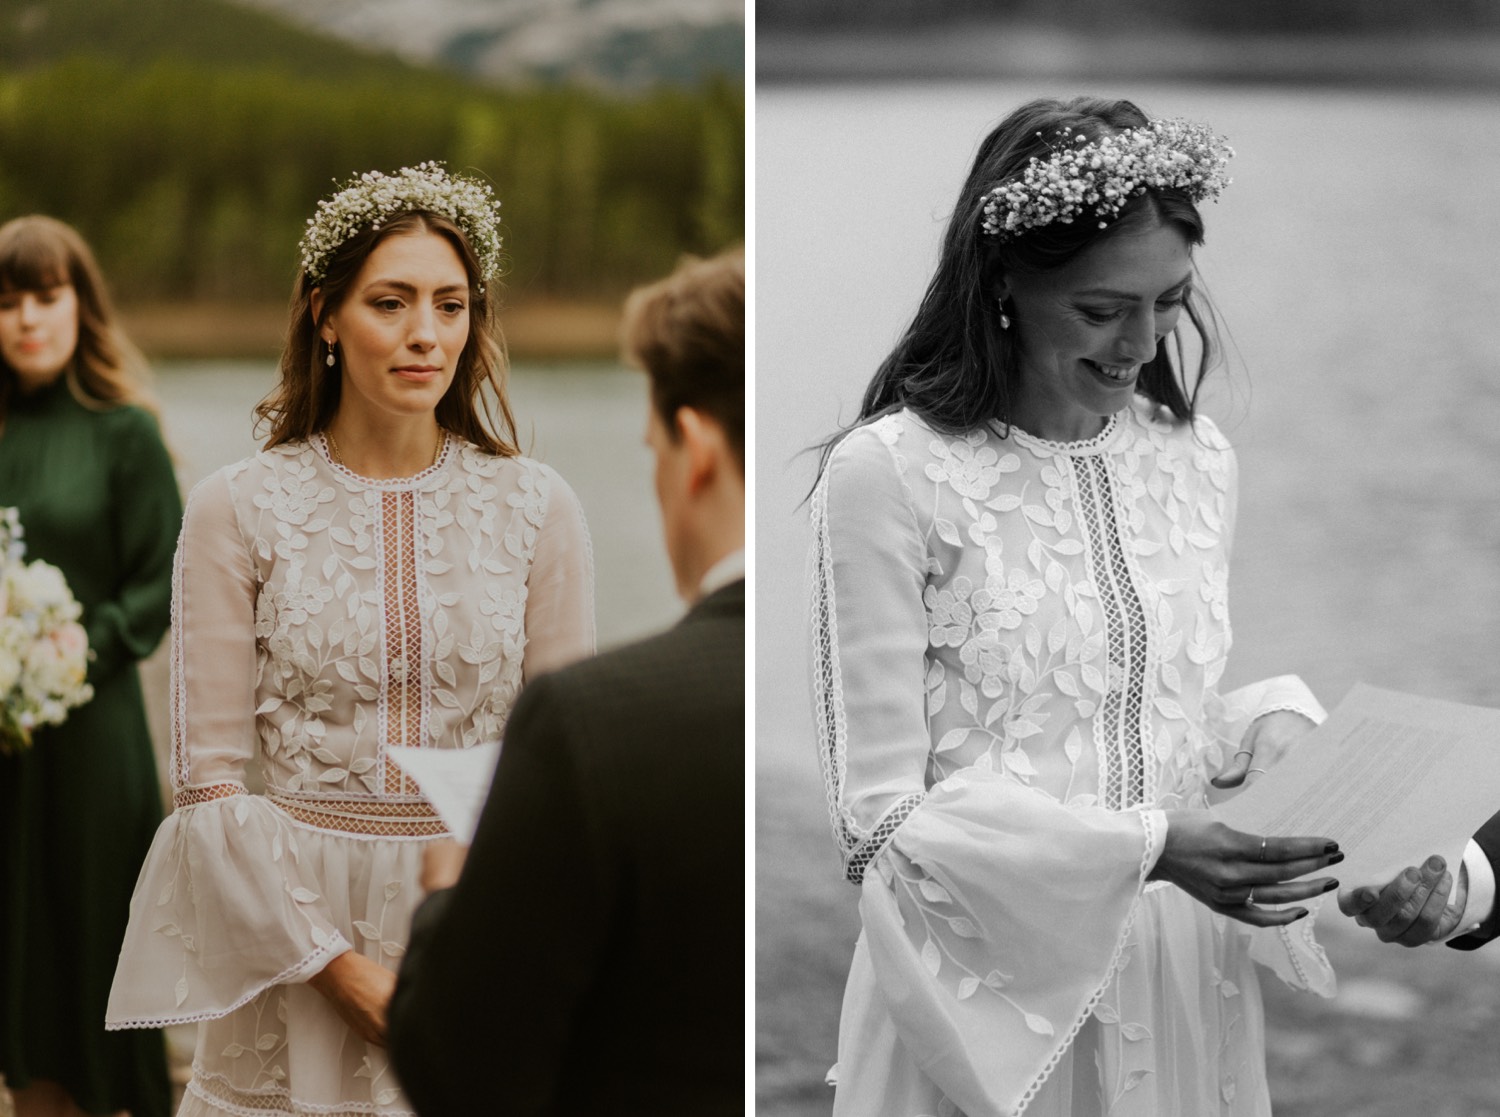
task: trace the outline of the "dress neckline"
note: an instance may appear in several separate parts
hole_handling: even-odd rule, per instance
[[[405,490],[419,487],[444,469],[454,449],[456,439],[450,432],[444,432],[442,448],[432,464],[415,474],[406,477],[390,478],[372,478],[356,472],[333,458],[326,435],[319,431],[308,442],[328,466],[346,482],[360,487],[390,491]]]
[[[1095,435],[1087,439],[1074,441],[1061,441],[1046,439],[1032,434],[1013,423],[1006,424],[1003,435],[999,420],[992,420],[987,427],[999,437],[1014,437],[1019,444],[1040,455],[1087,456],[1103,452],[1123,423],[1122,415],[1129,409],[1128,405],[1111,415],[1102,429]]]

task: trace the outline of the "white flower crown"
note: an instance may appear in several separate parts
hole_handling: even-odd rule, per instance
[[[314,284],[323,282],[330,256],[355,233],[367,227],[378,228],[385,219],[418,209],[449,218],[465,233],[480,265],[481,279],[488,281],[498,273],[501,246],[499,204],[488,184],[463,176],[450,176],[439,162],[427,161],[413,167],[403,167],[390,176],[374,170],[349,181],[341,191],[319,202],[314,216],[309,219],[299,246],[303,269]]]
[[[1183,190],[1195,203],[1215,198],[1230,181],[1225,171],[1233,149],[1205,125],[1178,119],[1158,119],[1140,127],[1106,135],[1090,143],[1083,133],[1062,132],[1061,143],[1048,158],[1032,157],[1021,176],[995,187],[984,196],[982,232],[1009,241],[1029,230],[1057,222],[1070,223],[1087,209],[1098,215],[1101,229],[1133,196],[1153,187]]]

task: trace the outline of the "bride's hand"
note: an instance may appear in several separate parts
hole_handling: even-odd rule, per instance
[[[1212,910],[1254,926],[1286,925],[1308,915],[1308,908],[1278,909],[1256,905],[1291,903],[1310,899],[1338,887],[1338,881],[1326,877],[1286,884],[1303,875],[1344,860],[1334,840],[1314,837],[1257,837],[1230,828],[1202,810],[1168,810],[1168,830],[1162,853],[1149,879],[1170,881]]]
[[[1295,742],[1314,728],[1316,724],[1303,714],[1287,710],[1278,710],[1262,715],[1251,722],[1229,764],[1221,773],[1210,781],[1215,787],[1226,789],[1240,786],[1250,771],[1264,772],[1277,762]]]
[[[382,1046],[386,1046],[387,1010],[396,985],[396,974],[377,963],[351,950],[337,956],[321,971],[309,979],[308,984],[325,997],[354,1032],[367,1041]]]

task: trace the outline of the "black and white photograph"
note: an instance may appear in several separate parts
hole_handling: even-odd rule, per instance
[[[1496,16],[1473,5],[849,4],[758,4],[756,118],[756,1101],[759,1114],[850,1117],[1500,1113],[1491,1049],[1500,1009],[1494,948],[1473,950],[1494,936],[1494,790],[1471,797],[1469,785],[1494,778],[1500,498],[1491,478],[1500,455],[1494,151],[1500,141]],[[1413,712],[1436,700],[1463,726],[1443,732]],[[1315,785],[1306,774],[1348,738],[1339,763]]]

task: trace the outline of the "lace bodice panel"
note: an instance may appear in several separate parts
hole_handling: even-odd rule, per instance
[[[499,735],[524,678],[593,652],[592,561],[581,511],[571,490],[551,468],[523,458],[498,459],[452,436],[435,466],[410,479],[367,480],[330,461],[321,438],[277,447],[212,475],[191,494],[178,561],[179,616],[174,631],[173,780],[177,788],[234,787],[248,752],[259,745],[268,792],[313,801],[417,800],[416,788],[385,756],[388,746],[468,747]],[[180,806],[202,797],[189,790]]]
[[[1236,470],[1233,454],[1213,423],[1202,418],[1192,427],[1162,420],[1141,403],[1117,415],[1097,438],[1085,443],[1051,444],[1015,430],[1005,440],[988,428],[955,437],[936,433],[909,412],[890,415],[853,432],[836,448],[814,497],[816,693],[831,811],[853,878],[933,784],[966,767],[990,768],[1066,803],[1118,809],[1203,805],[1204,767],[1220,760],[1214,716],[1223,710],[1216,691],[1231,640],[1225,596]]]

